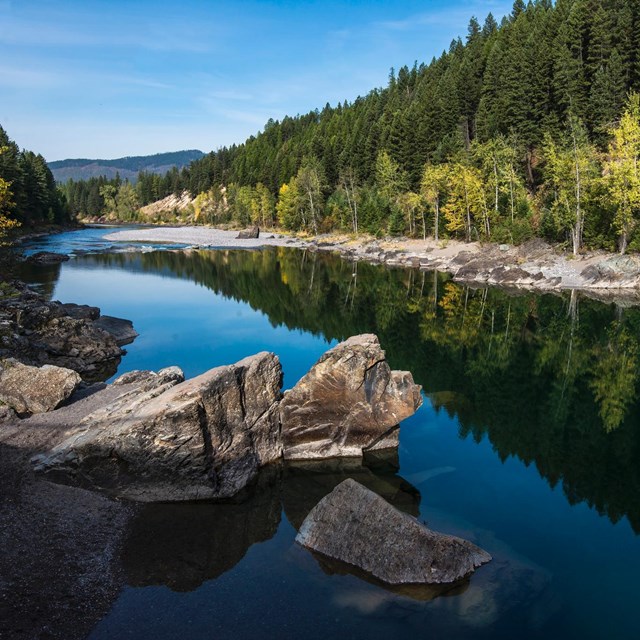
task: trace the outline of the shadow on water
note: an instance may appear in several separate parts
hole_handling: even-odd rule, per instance
[[[131,526],[122,554],[122,560],[129,586],[165,585],[175,591],[192,591],[208,580],[214,579],[229,571],[239,563],[252,545],[270,540],[278,531],[282,513],[296,530],[312,508],[346,478],[352,478],[376,492],[396,507],[415,516],[419,514],[420,492],[398,475],[397,458],[390,453],[384,456],[380,454],[366,463],[359,459],[349,459],[273,465],[262,470],[255,485],[232,502],[217,504],[196,503],[178,504],[154,504],[143,507]]]
[[[143,507],[131,525],[121,556],[129,587],[167,587],[174,592],[193,592],[233,571],[254,545],[267,542],[277,535],[284,517],[296,531],[312,508],[346,478],[354,478],[401,510],[418,518],[421,498],[419,491],[399,475],[396,454],[379,452],[374,458],[287,463],[264,468],[253,487],[233,502],[222,504],[154,504]],[[389,585],[352,566],[293,545],[289,551],[271,560],[284,569],[292,561],[308,576],[306,589],[309,597],[323,597],[317,574],[327,576],[332,582],[336,606],[355,610],[367,615],[394,616],[399,608],[430,625],[436,615],[440,624],[483,629],[512,616],[532,627],[547,621],[561,603],[561,598],[554,592],[548,572],[518,555],[496,539],[491,545],[494,559],[470,578],[449,585]],[[423,609],[423,604],[432,603],[435,608]]]

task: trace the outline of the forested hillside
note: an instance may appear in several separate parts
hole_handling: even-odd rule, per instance
[[[140,171],[151,173],[165,174],[174,167],[180,169],[203,157],[204,153],[198,150],[185,150],[181,151],[162,153],[146,156],[125,157],[112,160],[92,159],[69,159],[47,163],[57,182],[62,183],[72,179],[76,181],[101,176],[107,179],[115,179],[118,174],[122,180],[128,179],[134,183]]]
[[[624,250],[636,246],[635,232],[640,211],[640,107],[634,91],[640,90],[640,3],[636,0],[515,0],[512,13],[498,25],[491,14],[481,23],[472,17],[465,39],[454,40],[448,50],[428,64],[416,64],[390,72],[388,85],[352,102],[265,124],[264,131],[241,144],[213,152],[172,177],[139,176],[137,195],[139,205],[187,188],[195,198],[194,218],[214,223],[232,219],[313,232],[339,228],[376,233],[518,241],[535,234],[566,243],[577,253],[584,245]]]
[[[0,125],[0,236],[4,229],[13,226],[17,223],[30,225],[40,223],[48,223],[63,224],[69,221],[69,211],[64,196],[56,187],[53,176],[42,155],[26,150],[21,151],[16,143],[10,139],[4,129]]]

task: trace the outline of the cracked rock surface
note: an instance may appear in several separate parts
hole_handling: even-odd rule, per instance
[[[262,466],[284,459],[304,460],[362,456],[366,452],[397,447],[399,422],[413,414],[421,404],[420,387],[414,383],[410,373],[391,371],[375,335],[362,335],[351,338],[328,351],[309,372],[282,400],[282,370],[278,357],[266,351],[227,366],[218,367],[185,382],[181,371],[174,367],[156,373],[136,371],[121,376],[109,388],[123,390],[113,400],[89,414],[49,451],[35,458],[36,470],[53,480],[102,490],[110,494],[142,502],[232,498],[253,481]]]
[[[274,406],[279,398],[282,374],[278,358],[274,354],[263,352],[232,365],[216,368],[182,383],[173,368],[153,374],[138,372],[137,377],[127,373],[124,383],[140,382],[134,389],[86,417],[82,423],[82,428],[36,461],[36,469],[55,479],[102,489],[112,494],[139,501],[208,499],[232,497],[254,478],[259,467],[280,457],[277,416]]]
[[[415,413],[422,403],[421,387],[415,384],[410,372],[391,371],[377,337],[371,333],[352,337],[327,351],[295,387],[286,393],[280,405],[284,459],[306,459],[353,456],[361,456],[364,451],[395,447],[398,443],[398,423]]]

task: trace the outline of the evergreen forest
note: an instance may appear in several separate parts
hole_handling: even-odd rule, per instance
[[[43,156],[27,150],[20,150],[17,144],[9,138],[4,129],[0,125],[0,238],[6,230],[21,225],[30,225],[48,223],[61,225],[70,221],[70,213],[64,194],[57,188],[52,174]]]
[[[254,224],[316,234],[335,230],[378,235],[399,235],[444,241],[448,238],[518,243],[536,235],[563,244],[575,254],[585,247],[624,251],[640,248],[640,97],[640,4],[635,0],[515,0],[511,13],[498,23],[490,13],[483,21],[471,17],[466,36],[454,40],[447,51],[431,61],[390,71],[387,85],[355,100],[267,123],[262,131],[241,144],[218,149],[180,170],[174,168],[163,176],[140,171],[135,185],[119,179],[94,178],[66,183],[62,188],[73,216],[112,215],[122,220],[135,220],[141,206],[187,190],[194,201],[182,219],[206,224]]]

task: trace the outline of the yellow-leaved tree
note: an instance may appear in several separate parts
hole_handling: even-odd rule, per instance
[[[618,235],[618,244],[621,255],[625,253],[630,237],[637,225],[640,211],[640,94],[632,93],[629,98],[626,108],[619,124],[613,131],[613,138],[609,146],[608,158],[605,164],[605,173],[610,198],[616,209],[614,220],[614,225]]]
[[[448,193],[447,202],[443,210],[447,223],[447,230],[455,232],[464,229],[466,242],[471,242],[472,229],[476,223],[481,222],[484,233],[488,238],[490,233],[488,213],[481,173],[475,167],[462,163],[454,163],[450,168],[448,179]]]
[[[447,182],[447,178],[451,168],[446,164],[441,164],[437,165],[429,163],[425,166],[421,182],[421,194],[429,206],[433,209],[434,217],[433,237],[436,243],[439,239],[440,211],[443,199],[446,192]],[[426,239],[426,223],[423,210],[423,238]]]

